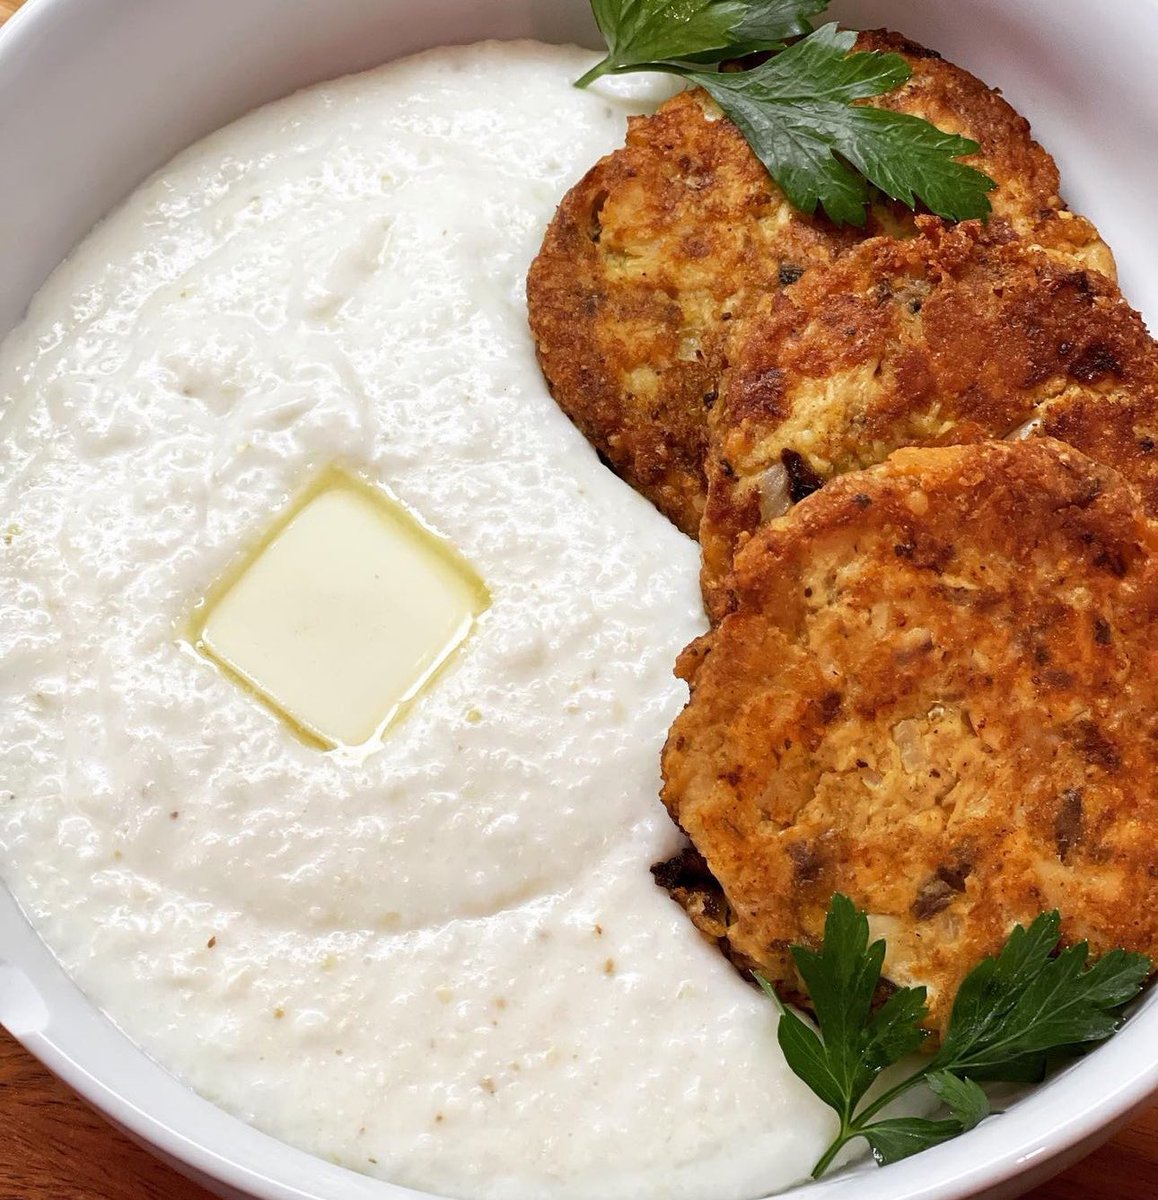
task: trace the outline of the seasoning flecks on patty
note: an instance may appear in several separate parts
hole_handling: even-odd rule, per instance
[[[563,201],[528,278],[529,313],[542,367],[555,399],[612,467],[684,531],[697,536],[706,495],[707,418],[717,399],[726,336],[732,322],[746,316],[756,296],[792,285],[815,266],[825,264],[870,234],[911,235],[914,217],[900,205],[874,204],[866,230],[839,229],[822,216],[809,217],[793,209],[740,134],[702,90],[673,97],[653,116],[631,120],[626,146],[598,163]],[[996,217],[1018,233],[1034,227],[1044,215],[1062,210],[1056,163],[1031,137],[1029,126],[996,91],[937,55],[893,33],[861,33],[856,49],[901,53],[914,71],[909,83],[869,103],[924,117],[945,130],[974,139],[983,148],[967,162],[990,174],[999,185],[991,197]],[[1113,258],[1088,222],[1075,225],[1071,251],[1078,262],[1113,273]]]
[[[786,512],[806,481],[810,490],[836,475],[880,462],[897,448],[1046,432],[1121,470],[1142,489],[1150,513],[1158,514],[1158,349],[1141,319],[1106,275],[1074,266],[1071,238],[1084,242],[1080,218],[1058,213],[1040,223],[1031,239],[1020,239],[1002,224],[949,226],[933,218],[920,218],[921,236],[903,241],[872,238],[782,294],[765,296],[734,330],[719,400],[711,416],[707,505],[701,531],[705,599],[716,619],[728,606],[727,578],[736,544],[756,527]]]
[[[885,974],[894,984],[928,986],[931,1028],[942,1028],[960,980],[981,958],[997,951],[1014,924],[1058,906],[1066,941],[1089,940],[1095,954],[1120,946],[1158,957],[1158,861],[1153,834],[1158,815],[1158,535],[1129,483],[1061,442],[1040,440],[901,450],[881,466],[837,479],[752,537],[736,557],[736,610],[683,654],[679,671],[691,684],[691,700],[671,730],[663,758],[664,800],[726,894],[729,949],[743,961],[753,961],[790,996],[800,991],[787,947],[818,942],[831,896],[841,891],[869,914],[874,933],[888,940]]]

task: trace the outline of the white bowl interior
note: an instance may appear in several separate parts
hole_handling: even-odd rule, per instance
[[[592,42],[593,26],[584,0],[246,0],[34,0],[0,35],[0,112],[19,117],[0,123],[0,159],[7,175],[0,233],[0,332],[12,326],[48,273],[101,215],[174,152],[252,107],[306,85],[439,43],[522,36]],[[891,25],[935,47],[1006,90],[1062,164],[1068,200],[1095,219],[1119,254],[1124,291],[1158,322],[1158,244],[1146,231],[1156,178],[1151,143],[1158,124],[1158,79],[1152,67],[1158,42],[1158,0],[1120,0],[1091,22],[1086,0],[925,0],[846,0],[833,11],[860,26]],[[0,888],[0,1022],[112,1119],[224,1195],[289,1200],[383,1200],[419,1195],[330,1165],[270,1139],[197,1098],[134,1047],[83,999]],[[869,1165],[803,1190],[815,1200],[950,1200],[967,1195],[1009,1196],[1074,1158],[1158,1089],[1158,1002],[1152,994],[1119,1037],[974,1133],[881,1172]]]

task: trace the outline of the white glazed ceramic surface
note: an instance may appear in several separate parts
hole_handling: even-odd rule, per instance
[[[12,326],[48,272],[104,213],[174,152],[254,106],[308,84],[441,43],[524,36],[595,43],[585,0],[235,0],[33,0],[0,34],[0,155],[5,177],[0,223],[0,332]],[[893,25],[1002,86],[1062,164],[1068,200],[1095,219],[1119,256],[1124,290],[1158,324],[1158,244],[1148,225],[1158,176],[1152,149],[1158,116],[1158,0],[1110,0],[1092,18],[1089,0],[847,0],[833,10],[859,26]],[[283,1200],[400,1200],[420,1194],[364,1178],[282,1145],[212,1107],[155,1065],[85,1001],[0,888],[0,1021],[42,1060],[125,1130],[223,1196]],[[964,1137],[882,1171],[868,1165],[791,1193],[817,1200],[955,1200],[964,1196],[1011,1197],[1069,1164],[1107,1136],[1158,1090],[1158,996],[1152,994],[1119,1036],[1010,1109]]]

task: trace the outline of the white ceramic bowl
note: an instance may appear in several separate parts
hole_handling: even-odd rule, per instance
[[[439,43],[522,36],[595,43],[585,0],[171,0],[33,0],[0,34],[0,161],[5,167],[0,213],[0,334],[14,323],[47,273],[111,206],[179,149],[256,105],[311,83]],[[1158,179],[1153,154],[1158,115],[1158,0],[1118,0],[1095,8],[1086,0],[849,0],[833,10],[861,27],[891,23],[1002,86],[1060,160],[1072,205],[1092,215],[1120,256],[1124,290],[1158,322],[1158,246],[1150,221]],[[419,1195],[332,1166],[262,1135],[198,1098],[136,1049],[66,978],[0,887],[0,1021],[50,1067],[118,1125],[222,1196],[285,1200],[398,1200]],[[789,1193],[814,1200],[955,1200],[965,1196],[1007,1197],[1038,1183],[1094,1147],[1158,1091],[1158,995],[1152,993],[1122,1032],[1108,1044],[967,1136],[882,1171],[864,1163],[844,1175]]]

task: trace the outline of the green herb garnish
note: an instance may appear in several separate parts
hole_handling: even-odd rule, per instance
[[[603,75],[649,69],[654,64],[684,61],[709,62],[757,51],[783,49],[786,40],[812,32],[808,17],[825,10],[830,0],[768,0],[763,4],[745,0],[591,0],[594,17],[608,45],[608,55],[576,83],[583,88]]]
[[[796,945],[791,952],[811,999],[819,1031],[781,1004],[770,984],[757,974],[757,981],[782,1010],[777,1037],[790,1067],[840,1118],[840,1132],[813,1169],[813,1178],[823,1174],[846,1143],[864,1137],[879,1165],[896,1161],[971,1129],[990,1114],[989,1100],[978,1081],[1032,1082],[1042,1079],[1049,1063],[1104,1041],[1121,1026],[1123,1007],[1138,995],[1152,965],[1144,955],[1114,950],[1089,966],[1087,942],[1059,951],[1060,917],[1056,911],[1039,916],[1027,929],[1017,925],[997,957],[983,960],[965,979],[957,994],[941,1048],[910,1075],[866,1104],[865,1096],[882,1071],[919,1047],[928,1034],[919,1026],[926,1013],[925,988],[900,988],[874,1010],[886,942],[869,942],[868,919],[845,896],[833,897],[820,952]],[[876,1119],[889,1104],[920,1084],[931,1089],[951,1115],[939,1120],[910,1117]]]
[[[736,125],[794,207],[812,215],[820,205],[835,223],[864,226],[871,185],[913,209],[920,203],[939,216],[954,220],[986,217],[991,210],[987,193],[997,186],[989,176],[957,160],[980,150],[976,142],[941,131],[919,117],[857,104],[897,88],[911,77],[911,68],[900,54],[853,51],[857,35],[831,24],[812,32],[808,18],[826,8],[828,0],[591,0],[596,19],[610,49],[606,58],[577,82],[583,87],[601,76],[642,70],[672,72],[705,89]],[[758,51],[769,52],[770,59],[749,71],[724,72],[710,68],[712,64]]]

